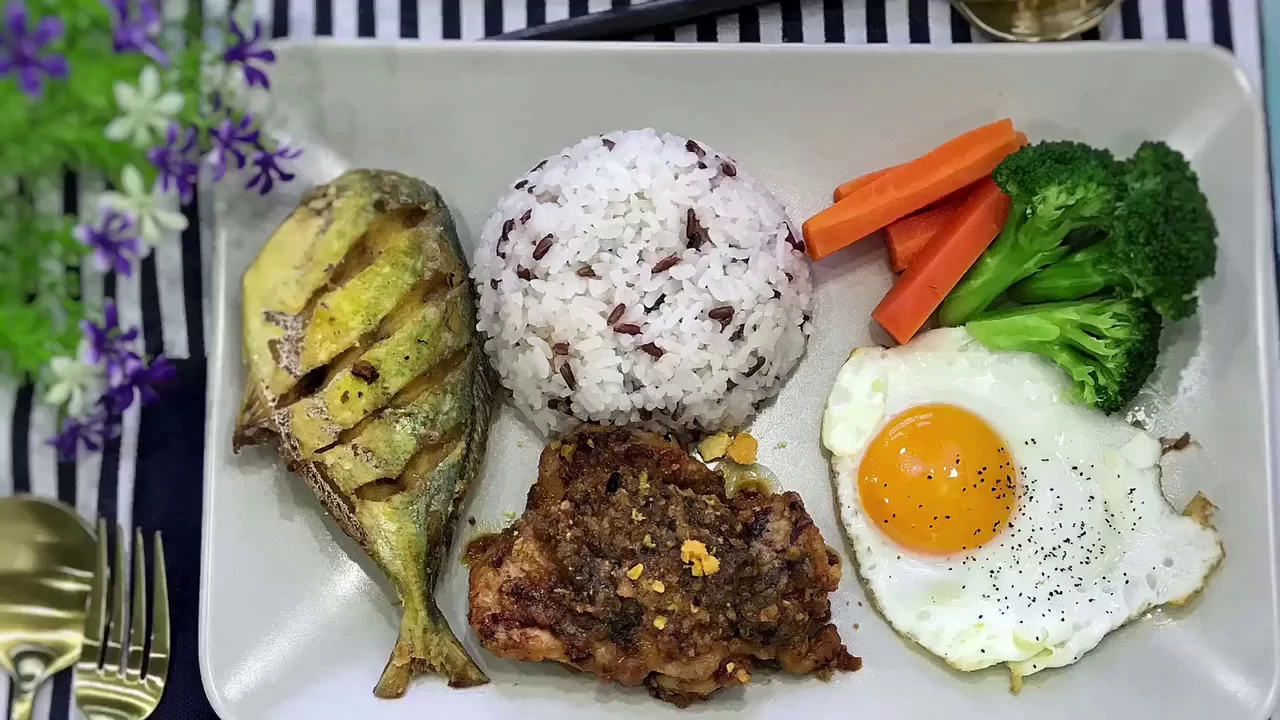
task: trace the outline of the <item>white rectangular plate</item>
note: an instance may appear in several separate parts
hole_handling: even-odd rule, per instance
[[[230,720],[289,718],[555,717],[560,719],[624,717],[832,717],[838,710],[877,717],[1071,718],[1088,717],[1265,718],[1275,702],[1278,645],[1271,443],[1277,360],[1275,278],[1259,98],[1223,53],[1185,46],[1149,47],[1104,45],[906,51],[821,47],[504,44],[409,46],[319,44],[281,47],[273,78],[279,126],[306,147],[298,180],[264,201],[229,182],[218,187],[214,281],[215,316],[207,451],[200,659],[206,688],[218,713]],[[468,246],[506,184],[538,160],[585,135],[650,125],[704,140],[736,158],[778,194],[798,221],[827,205],[831,188],[850,177],[907,159],[967,128],[1008,115],[1033,138],[1076,138],[1126,154],[1145,138],[1165,139],[1193,159],[1221,229],[1218,275],[1206,285],[1200,318],[1170,330],[1153,389],[1140,400],[1157,434],[1192,433],[1201,447],[1168,457],[1165,487],[1178,508],[1199,489],[1216,502],[1228,557],[1202,596],[1186,608],[1157,612],[1116,632],[1074,666],[1033,676],[1019,696],[1010,695],[1003,670],[960,675],[899,638],[867,605],[844,550],[846,577],[833,599],[834,622],[866,668],[830,681],[774,676],[683,713],[636,690],[605,685],[555,666],[500,662],[481,649],[466,623],[467,572],[458,559],[468,537],[505,525],[504,512],[521,512],[542,443],[505,407],[494,425],[486,469],[464,508],[459,529],[436,595],[453,627],[492,679],[486,687],[453,691],[437,678],[422,679],[399,701],[379,701],[370,692],[394,642],[399,615],[388,587],[271,451],[257,448],[233,456],[230,441],[242,380],[239,278],[303,190],[357,166],[401,170],[438,185]],[[843,548],[819,437],[820,416],[830,382],[852,348],[881,340],[868,314],[891,282],[879,241],[869,241],[816,265],[816,332],[806,357],[775,402],[753,424],[767,465],[781,470],[781,485],[799,491],[829,544]]]

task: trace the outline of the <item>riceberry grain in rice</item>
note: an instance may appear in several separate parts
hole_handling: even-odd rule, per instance
[[[548,157],[514,182],[483,227],[472,270],[479,299],[478,328],[487,336],[486,349],[519,410],[541,431],[567,430],[579,420],[715,430],[741,426],[760,403],[773,395],[804,352],[812,290],[808,265],[780,203],[736,161],[702,142],[646,129],[597,134]]]
[[[639,349],[644,352],[655,358],[661,358],[664,353],[662,349],[653,342],[649,342],[639,346]]]
[[[652,272],[654,274],[665,272],[675,266],[680,262],[680,256],[673,254],[660,259],[653,267]]]
[[[710,309],[707,313],[708,317],[721,323],[722,328],[727,326],[732,320],[734,313],[733,307],[729,306],[721,306]]]
[[[548,234],[538,242],[533,252],[532,256],[534,260],[541,260],[550,249],[553,239],[553,235]]]
[[[566,384],[570,390],[577,390],[578,387],[574,373],[568,363],[566,363],[560,366],[560,374]]]
[[[620,303],[614,307],[607,320],[607,324],[613,325],[621,319],[625,311],[626,307],[625,303]]]
[[[685,234],[687,240],[686,247],[695,250],[699,249],[705,241],[705,230],[698,221],[694,208],[689,208],[686,215]]]
[[[615,332],[628,335],[640,335],[643,331],[640,326],[632,323],[620,323],[614,326]]]

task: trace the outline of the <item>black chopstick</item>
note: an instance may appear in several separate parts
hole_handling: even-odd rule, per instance
[[[727,12],[759,4],[761,0],[652,0],[627,7],[621,7],[501,34],[489,38],[496,40],[592,40],[621,39],[662,26],[682,23],[701,16]]]

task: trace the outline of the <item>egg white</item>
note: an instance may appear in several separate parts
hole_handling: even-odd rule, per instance
[[[1031,354],[990,352],[960,328],[931,331],[896,349],[866,348],[855,351],[838,374],[824,414],[823,442],[831,452],[837,500],[861,578],[874,604],[896,631],[918,643],[954,667],[965,672],[1007,662],[1017,684],[1022,676],[1075,662],[1111,631],[1154,606],[1187,599],[1201,588],[1224,555],[1217,531],[1173,510],[1160,489],[1159,440],[1136,428],[1068,401],[1069,382],[1057,367]],[[913,553],[893,542],[870,521],[859,500],[858,471],[866,446],[889,421],[908,407],[926,403],[949,403],[980,415],[1004,440],[1020,472],[1017,503],[1008,528],[977,549],[947,557]]]

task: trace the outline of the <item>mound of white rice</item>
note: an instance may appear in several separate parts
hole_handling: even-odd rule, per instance
[[[541,431],[566,430],[578,419],[613,424],[642,423],[707,430],[728,429],[742,425],[760,402],[772,396],[805,351],[812,288],[807,260],[779,202],[732,159],[699,142],[646,128],[590,137],[545,159],[515,182],[484,226],[471,270],[479,295],[478,328],[487,335],[486,348],[515,403]]]

